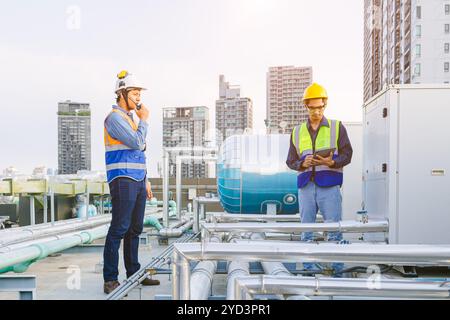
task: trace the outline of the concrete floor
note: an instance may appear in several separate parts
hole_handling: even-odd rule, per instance
[[[35,275],[37,283],[36,298],[39,300],[102,300],[106,299],[107,295],[103,293],[103,279],[102,272],[103,250],[104,239],[95,242],[94,244],[87,246],[80,246],[65,251],[60,254],[46,258],[31,265],[29,269],[23,274],[30,275]],[[169,280],[169,275],[156,275],[153,279],[160,279],[161,286],[149,287],[140,286],[134,289],[125,299],[131,300],[148,299],[153,299],[155,294],[171,294],[171,283]],[[141,265],[149,263],[152,258],[156,256],[167,248],[167,246],[159,246],[156,237],[151,236],[149,245],[140,245],[139,253],[139,257]],[[125,268],[123,262],[123,253],[121,249],[120,255],[119,270],[119,281],[125,280]],[[18,293],[0,293],[0,300],[18,299]]]
[[[92,245],[76,247],[32,264],[25,274],[36,276],[37,285],[36,296],[37,300],[104,300],[108,296],[103,293],[103,285],[102,268],[104,239],[97,241]],[[156,295],[171,295],[172,283],[169,275],[157,275],[153,278],[160,280],[161,285],[152,287],[139,286],[131,291],[123,300],[153,300]],[[155,236],[149,236],[149,245],[140,245],[139,251],[141,266],[145,265],[152,261],[152,257],[159,255],[168,246],[160,246]],[[212,291],[212,296],[226,296],[227,275],[215,274]],[[450,270],[446,268],[435,273],[421,274],[422,277],[441,277],[449,278]],[[119,274],[119,281],[123,281],[125,277],[122,252],[120,252]],[[18,299],[18,293],[0,293],[0,300]],[[398,278],[399,274],[395,273],[386,277]],[[145,229],[150,233],[154,229]]]

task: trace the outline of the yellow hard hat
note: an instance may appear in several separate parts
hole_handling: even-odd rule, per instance
[[[305,91],[303,97],[303,102],[310,99],[320,99],[318,98],[328,99],[328,95],[327,92],[324,87],[316,83],[314,83],[308,87]]]

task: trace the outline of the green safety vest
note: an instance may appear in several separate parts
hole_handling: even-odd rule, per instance
[[[292,136],[293,143],[302,162],[308,155],[313,155],[315,151],[319,151],[332,148],[336,148],[333,158],[337,157],[339,150],[338,142],[340,126],[340,121],[332,120],[328,120],[329,126],[321,126],[317,135],[314,147],[307,127],[307,123],[303,123],[303,124],[294,128]],[[310,180],[314,170],[316,173],[314,179],[317,185],[324,187],[328,187],[336,185],[342,185],[343,177],[343,170],[330,168],[326,166],[314,166],[316,167],[311,167],[300,173],[298,184],[299,188],[304,187]]]

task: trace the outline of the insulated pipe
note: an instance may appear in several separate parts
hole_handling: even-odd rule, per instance
[[[216,213],[209,216],[211,223],[244,222],[296,222],[300,221],[300,215],[253,215],[249,214],[245,215],[236,214],[236,215],[232,214]]]
[[[242,277],[246,277],[250,275],[249,267],[249,263],[247,262],[237,261],[233,261],[229,264],[228,268],[227,287],[227,300],[233,300],[234,298],[235,279],[238,278]]]
[[[246,299],[247,295],[262,294],[298,295],[313,296],[357,296],[380,297],[403,298],[443,298],[448,299],[450,296],[450,287],[444,283],[419,283],[409,280],[402,280],[380,279],[375,283],[368,279],[346,279],[326,278],[292,277],[254,276],[255,277],[240,278],[235,280],[235,286],[234,299],[238,300],[242,300]]]
[[[47,223],[39,224],[32,226],[26,226],[14,228],[7,229],[0,232],[0,238],[4,237],[8,238],[12,234],[13,234],[25,231],[30,232],[38,230],[50,229],[54,229],[63,226],[76,223],[83,223],[82,219],[76,218],[72,218],[74,219],[69,219],[55,222],[53,225],[51,223]],[[104,217],[98,216],[92,218],[92,220],[99,219],[104,219]]]
[[[160,224],[158,219],[156,217],[152,216],[147,216],[149,217],[145,217],[144,222],[144,226],[149,226],[153,227],[158,231],[160,231],[162,229],[162,225]]]
[[[188,260],[183,256],[179,255],[176,263],[179,267],[179,282],[180,294],[179,296],[181,300],[190,300],[190,280],[191,272],[189,260]]]
[[[250,266],[248,262],[238,261],[233,261],[228,265],[227,288],[227,300],[232,300],[234,293],[234,287],[235,279],[239,277],[244,277],[250,275]],[[241,238],[236,235],[232,235],[227,241],[234,243]]]
[[[63,239],[77,234],[81,231],[75,231],[77,232],[72,232],[55,235],[43,238],[38,238],[40,239],[26,241],[6,246],[0,248],[0,254],[11,252],[15,250],[27,247],[33,245],[50,242],[51,241]]]
[[[15,267],[19,265],[20,271],[24,271],[22,268],[25,263],[26,266],[38,260],[43,259],[49,255],[56,253],[81,244],[90,243],[95,240],[106,236],[108,231],[108,226],[103,226],[101,227],[84,231],[69,237],[44,243],[35,244],[27,247],[15,250],[11,252],[0,254],[0,270],[4,272],[7,271],[15,271]]]
[[[212,286],[214,274],[216,273],[217,267],[217,261],[202,261],[195,267],[191,274],[190,283],[190,299],[195,300],[207,300],[210,294]],[[221,243],[222,239],[216,236],[212,236],[209,243]]]
[[[285,233],[308,232],[353,232],[357,233],[370,232],[388,232],[388,222],[384,220],[382,221],[371,221],[367,223],[363,223],[356,221],[345,221],[333,223],[283,223],[222,223],[217,224],[211,223],[206,223],[202,224],[202,228],[209,232],[266,232]]]
[[[292,275],[285,267],[281,262],[266,262],[262,261],[261,264],[266,275],[275,276],[292,276]],[[256,234],[252,234],[251,239],[254,240],[265,240],[265,234],[263,233],[254,233]]]
[[[277,276],[292,276],[292,275],[281,262],[261,262],[261,264],[263,268],[266,275]]]
[[[180,262],[181,264],[180,258],[180,254],[178,251],[174,250],[172,255],[172,259],[174,263],[172,265],[172,299],[175,300],[180,300],[180,289],[181,291],[180,284]]]
[[[176,244],[174,248],[188,260],[223,260],[230,261],[236,259],[246,261],[276,261],[330,263],[337,262],[348,263],[377,264],[417,266],[450,266],[450,245],[387,245],[357,244],[343,245],[328,243],[324,244],[304,243],[283,243],[260,241],[255,241],[248,243],[226,243],[220,244],[210,243],[206,246],[196,243]]]
[[[173,238],[174,237],[179,237],[186,231],[190,229],[193,225],[193,221],[191,220],[187,221],[186,220],[185,224],[180,227],[176,228],[164,228],[159,231],[159,235],[165,237]]]
[[[96,227],[109,224],[111,220],[111,215],[94,217],[88,221],[77,219],[73,219],[62,222],[55,223],[55,225],[49,224],[42,226],[17,228],[17,230],[2,230],[0,233],[0,248],[9,245],[15,244],[20,242],[33,240],[54,235]]]

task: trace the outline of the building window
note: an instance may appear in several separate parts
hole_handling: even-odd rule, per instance
[[[419,44],[416,45],[416,51],[415,49],[416,53],[416,57],[421,57],[421,45]]]
[[[416,37],[420,38],[422,34],[421,29],[422,31],[421,26],[422,25],[417,25],[416,28]]]
[[[445,15],[450,15],[450,4],[445,4]]]
[[[422,17],[421,6],[417,6],[416,9],[416,13],[417,19],[421,19]]]
[[[446,54],[450,53],[450,43],[445,43],[444,47],[444,51]]]
[[[450,63],[449,62],[445,62],[444,65],[444,72],[447,73],[449,72],[450,67]]]
[[[415,67],[414,72],[415,76],[420,76],[421,74],[421,64],[419,63],[415,65]]]
[[[448,34],[450,33],[450,24],[445,24],[445,33]]]

